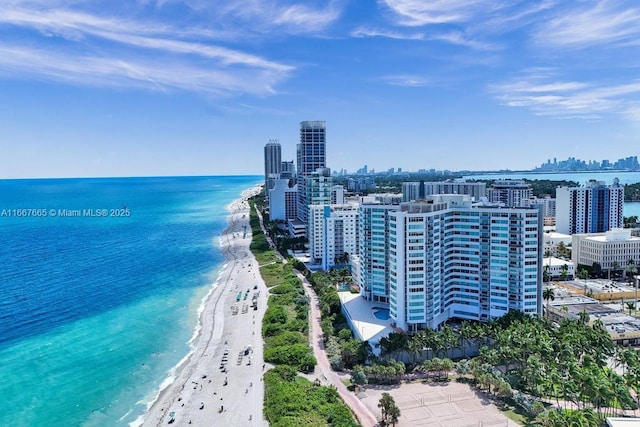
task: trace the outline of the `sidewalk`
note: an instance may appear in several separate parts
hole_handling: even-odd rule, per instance
[[[322,379],[330,384],[336,388],[341,398],[354,414],[363,427],[373,427],[378,425],[378,421],[375,417],[361,401],[351,392],[346,387],[342,382],[339,377],[330,367],[328,359],[324,350],[324,343],[322,337],[322,330],[320,325],[321,317],[318,300],[317,296],[305,276],[298,272],[297,275],[303,283],[304,289],[306,294],[309,298],[310,308],[310,340],[317,363],[315,370],[315,376]],[[262,216],[260,212],[256,210],[258,214],[261,228],[267,240],[278,256],[285,264],[287,261],[276,249],[265,229]]]
[[[365,405],[351,392],[347,388],[341,381],[339,376],[331,369],[328,359],[324,350],[324,343],[322,337],[322,331],[320,325],[321,317],[318,300],[317,296],[309,283],[302,274],[297,273],[299,278],[303,281],[305,292],[310,300],[310,333],[314,355],[317,360],[315,375],[320,378],[326,379],[327,382],[336,388],[340,396],[345,403],[352,411],[360,423],[365,427],[373,427],[378,425],[378,421]]]

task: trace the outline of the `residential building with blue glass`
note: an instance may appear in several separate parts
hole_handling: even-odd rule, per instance
[[[391,317],[396,327],[412,332],[428,327],[436,328],[451,318],[485,321],[500,317],[512,309],[533,315],[541,313],[542,257],[542,236],[543,226],[542,211],[538,207],[524,208],[509,208],[485,204],[473,204],[469,195],[438,195],[423,201],[404,203],[388,212],[388,230],[385,243],[388,247],[385,261],[388,265],[388,298]]]
[[[607,186],[604,182],[592,180],[583,187],[559,187],[556,191],[556,231],[566,234],[601,233],[617,228],[623,227],[623,220],[624,188],[616,178],[613,185]]]

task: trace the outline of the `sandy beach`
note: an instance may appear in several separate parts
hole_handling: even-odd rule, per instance
[[[266,287],[261,278],[256,260],[249,249],[251,238],[248,198],[260,191],[260,186],[244,191],[241,198],[230,204],[229,224],[221,237],[221,247],[227,261],[216,286],[208,295],[200,319],[201,328],[195,340],[193,351],[178,368],[173,382],[162,391],[144,418],[143,426],[177,425],[212,426],[268,426],[262,415],[264,390],[262,379],[264,368],[262,352],[261,323],[266,308],[267,296]],[[257,292],[258,310],[252,308],[252,300]]]

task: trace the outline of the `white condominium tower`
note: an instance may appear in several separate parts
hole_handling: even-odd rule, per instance
[[[403,202],[407,202],[421,199],[424,195],[424,191],[421,191],[422,183],[420,182],[402,182],[402,188]]]
[[[485,197],[486,197],[486,184],[483,182],[454,181],[452,182],[424,182],[424,196],[440,194],[463,194],[470,195],[474,200],[478,201]]]
[[[612,186],[607,186],[602,182],[592,180],[584,187],[559,187],[556,191],[556,231],[566,234],[589,233],[600,233],[623,227],[623,215],[624,187],[620,185],[617,178]]]
[[[494,203],[501,203],[508,207],[524,207],[529,205],[529,200],[533,196],[531,186],[522,180],[515,180],[507,179],[494,181],[491,188],[488,193],[490,201]]]
[[[371,234],[360,234],[360,251],[382,238],[388,247],[387,253],[381,245],[370,255],[360,252],[361,274],[377,274],[377,280],[371,280],[370,288],[361,290],[366,297],[368,292],[373,299],[382,301],[385,296],[389,299],[390,313],[396,327],[412,332],[427,327],[436,328],[449,319],[488,320],[502,316],[512,309],[536,315],[541,310],[542,257],[542,214],[538,208],[507,208],[487,205],[473,206],[469,195],[438,195],[424,201],[407,203],[375,213],[373,206],[363,208],[378,216],[374,223],[371,217]],[[382,291],[382,279],[385,269],[372,268],[384,262],[388,265],[388,276],[385,280],[385,295]],[[361,233],[367,231],[366,226],[360,225]],[[361,223],[368,220],[366,214],[360,219]],[[384,216],[388,218],[385,225],[382,220]]]
[[[307,217],[306,226],[307,238],[309,239],[310,255],[316,261],[322,260],[324,251],[323,244],[323,230],[322,216],[311,209],[318,206],[322,208],[331,204],[331,198],[332,180],[329,168],[320,168],[305,178],[305,190],[306,194],[305,198],[307,205]]]
[[[304,121],[300,123],[300,142],[297,146],[297,173],[298,195],[298,217],[303,223],[307,223],[309,199],[307,201],[306,178],[320,168],[326,168],[326,125],[325,121]]]
[[[310,254],[316,262],[321,260],[322,269],[326,271],[337,265],[344,265],[348,263],[350,258],[358,253],[358,204],[340,204],[338,205],[309,205],[310,223],[314,224],[309,236],[310,244]]]
[[[267,199],[269,195],[269,190],[274,187],[274,180],[279,179],[282,171],[281,146],[277,140],[271,140],[264,146],[264,158],[265,166],[264,170],[265,176],[265,185],[264,189]]]

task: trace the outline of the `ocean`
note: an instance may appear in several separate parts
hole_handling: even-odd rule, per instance
[[[176,366],[189,352],[203,299],[215,284],[224,262],[219,245],[219,237],[227,224],[227,205],[239,197],[242,191],[261,182],[260,176],[0,180],[0,425],[23,426],[125,426],[137,424],[162,384],[168,382]]]

